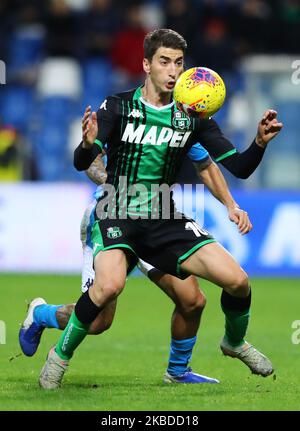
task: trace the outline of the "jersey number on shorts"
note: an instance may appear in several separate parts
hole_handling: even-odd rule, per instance
[[[196,237],[200,237],[202,235],[206,235],[209,233],[200,227],[195,221],[191,221],[193,222],[187,222],[185,225],[185,229],[188,230],[192,230],[194,233]]]

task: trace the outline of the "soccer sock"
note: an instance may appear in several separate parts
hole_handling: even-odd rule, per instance
[[[83,340],[87,334],[90,325],[97,316],[102,309],[98,307],[91,300],[87,291],[81,296],[75,306],[75,308],[70,317],[69,321],[60,338],[56,346],[55,350],[59,357],[64,360],[68,360],[72,357],[75,350],[78,346]]]
[[[169,360],[167,371],[170,375],[175,376],[182,374],[187,371],[189,362],[191,357],[193,348],[195,344],[197,337],[186,339],[180,340],[176,340],[172,338],[171,341]]]
[[[39,325],[43,326],[47,328],[59,328],[59,325],[56,316],[56,312],[58,308],[62,307],[62,305],[56,305],[44,304],[42,305],[36,306],[34,309],[33,315],[33,319],[36,324]]]
[[[223,311],[225,315],[225,338],[231,346],[236,347],[240,345],[244,342],[244,337],[246,333],[250,317],[251,293],[251,289],[248,296],[244,298],[235,297],[223,290],[221,297],[221,306]]]

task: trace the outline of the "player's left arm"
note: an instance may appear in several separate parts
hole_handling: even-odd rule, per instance
[[[268,143],[279,133],[283,126],[277,119],[277,112],[273,110],[267,110],[264,114],[258,125],[257,133],[255,138],[248,148],[243,152],[239,152],[235,147],[223,134],[216,122],[212,119],[202,121],[202,126],[199,133],[199,139],[201,143],[215,161],[221,164],[235,176],[242,179],[248,178],[256,169],[259,165],[262,159]]]
[[[225,179],[222,173],[218,167],[214,162],[210,161],[210,163],[205,165],[201,162],[194,162],[194,164],[197,174],[201,180],[214,196],[227,208],[228,214],[229,219],[236,224],[241,234],[246,234],[252,229],[252,225],[247,213],[243,210],[238,205],[231,194]]]
[[[257,134],[255,140],[256,144],[262,148],[266,148],[268,143],[275,137],[276,137],[283,127],[283,122],[278,122],[277,115],[277,111],[269,109],[264,114],[258,125]]]
[[[238,151],[230,156],[221,160],[220,163],[227,169],[236,176],[242,179],[247,179],[256,169],[259,165],[263,157],[268,144],[274,137],[276,137],[281,130],[283,126],[282,122],[278,122],[277,116],[277,112],[273,110],[267,110],[264,114],[258,125],[257,133],[255,138],[252,143],[244,152],[240,153]]]

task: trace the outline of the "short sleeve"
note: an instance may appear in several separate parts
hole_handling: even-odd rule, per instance
[[[198,162],[208,158],[209,157],[209,153],[205,150],[201,144],[197,143],[190,148],[187,154],[188,158],[194,162]]]

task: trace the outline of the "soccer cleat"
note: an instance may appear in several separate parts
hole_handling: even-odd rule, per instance
[[[19,343],[23,352],[27,356],[33,356],[37,350],[43,330],[45,329],[44,327],[35,323],[34,320],[33,315],[35,307],[42,305],[47,303],[43,298],[35,298],[29,303],[27,314],[25,319],[19,332]]]
[[[229,356],[233,358],[238,358],[248,366],[252,373],[260,375],[264,377],[268,376],[272,374],[274,370],[271,361],[264,355],[252,346],[252,345],[245,341],[241,346],[235,347],[232,346],[223,338],[220,345],[221,350],[225,356]]]
[[[46,362],[44,366],[41,371],[39,378],[39,385],[44,389],[56,389],[60,387],[63,376],[68,367],[69,361],[67,360],[63,360],[59,357],[55,351],[55,347],[56,346],[52,347],[47,356]]]
[[[166,372],[163,379],[164,383],[185,383],[189,384],[210,383],[219,383],[219,380],[202,375],[193,372],[191,368],[189,367],[186,372],[177,376],[174,376],[170,375],[166,370]]]

